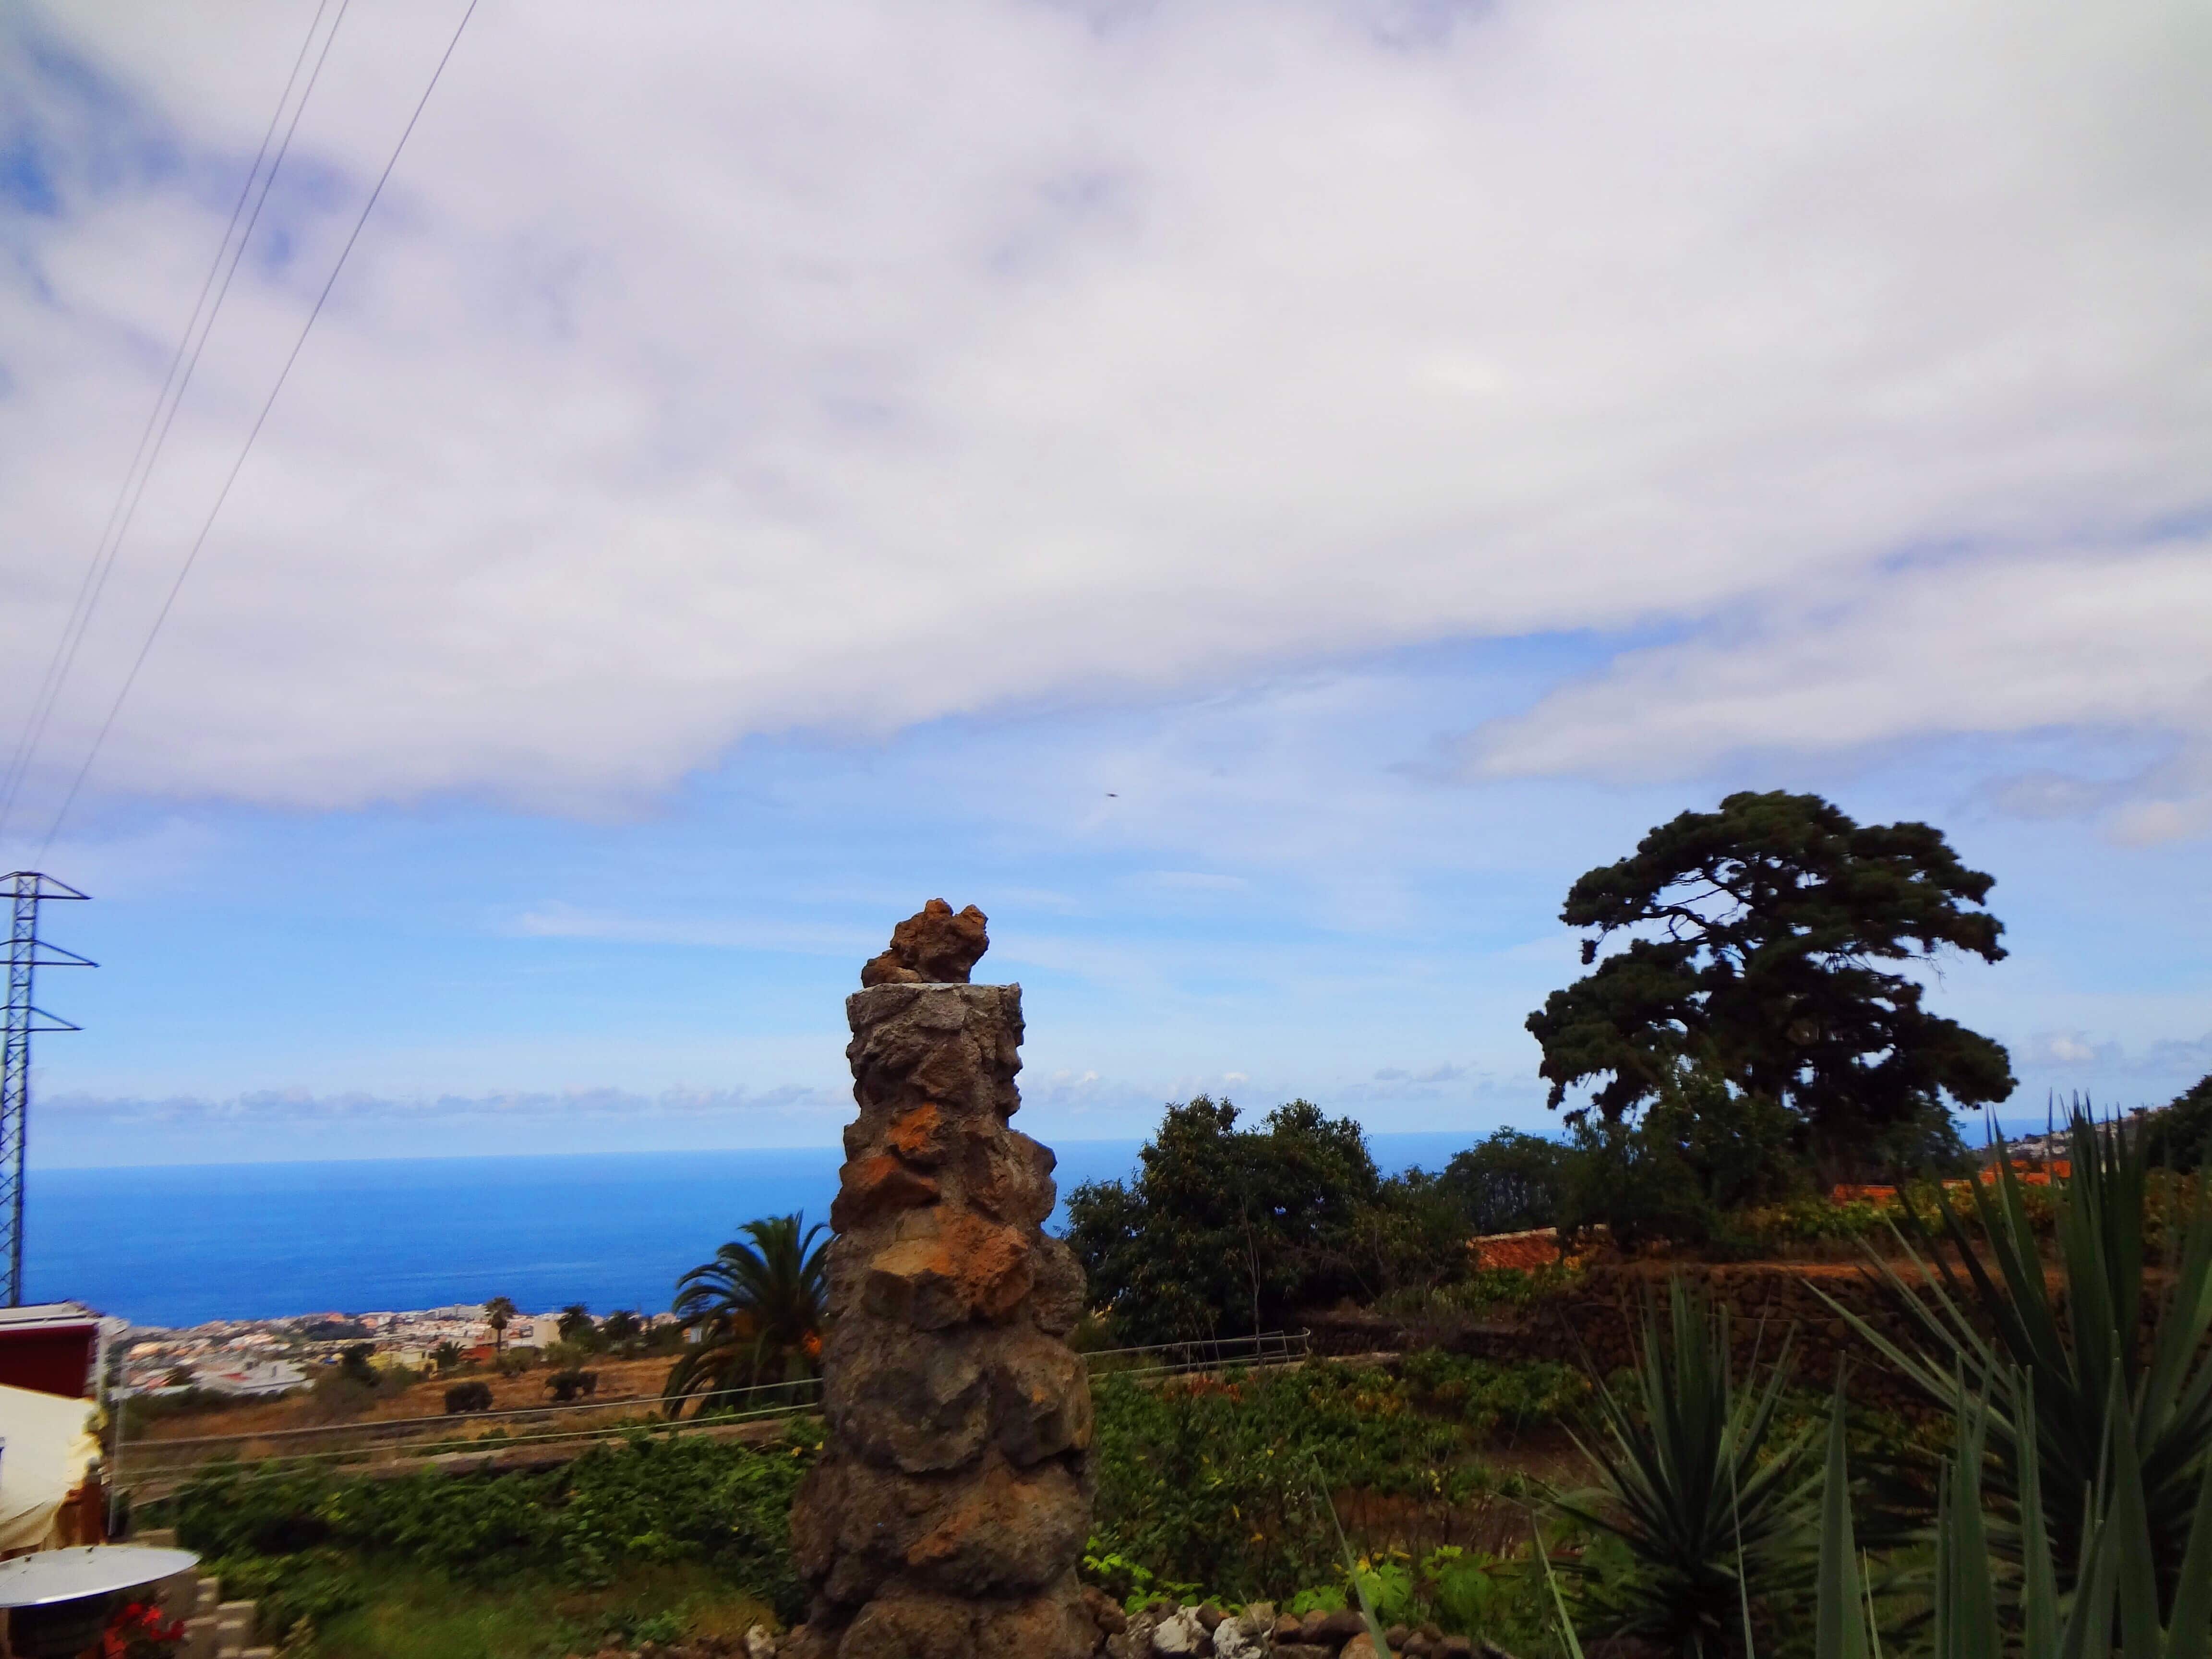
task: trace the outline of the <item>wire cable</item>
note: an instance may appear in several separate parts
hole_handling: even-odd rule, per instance
[[[243,466],[347,261],[480,1],[471,0],[365,204],[182,565],[40,846],[37,861],[43,861],[80,793],[186,580]]]
[[[339,0],[338,12],[266,175],[260,171],[331,0],[320,0],[230,217],[86,571],[0,787],[0,837],[5,830],[165,442],[224,300],[350,2]],[[262,186],[241,234],[232,244],[258,177]]]

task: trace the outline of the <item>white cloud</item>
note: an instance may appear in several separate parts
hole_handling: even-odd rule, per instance
[[[400,1124],[486,1119],[525,1122],[603,1119],[630,1123],[665,1119],[706,1120],[735,1115],[839,1114],[848,1109],[836,1090],[791,1085],[762,1091],[672,1089],[651,1095],[608,1088],[397,1099],[359,1091],[323,1095],[302,1089],[256,1091],[224,1098],[184,1096],[159,1098],[66,1094],[40,1103],[68,1130],[94,1124],[118,1130],[140,1126],[248,1127],[262,1124],[363,1121]]]
[[[2115,1060],[2119,1056],[2117,1044],[2093,1044],[2078,1032],[2052,1032],[2039,1034],[2031,1039],[2024,1060],[2050,1066],[2077,1066]]]
[[[870,935],[857,928],[800,925],[759,917],[639,915],[622,911],[587,908],[561,901],[548,901],[521,913],[508,924],[510,931],[521,937],[702,947],[719,950],[775,951],[864,959],[872,947]]]
[[[1613,773],[1753,746],[2113,721],[2174,736],[2182,758],[2130,796],[2124,833],[2187,834],[2205,823],[2212,714],[2175,641],[2205,635],[2204,545],[2156,536],[2212,495],[2212,318],[2200,289],[2212,252],[2203,14],[2179,3],[2102,10],[1917,1],[1815,11],[1725,0],[1638,14],[1586,1],[1454,12],[1224,3],[1100,13],[1039,4],[588,7],[572,1],[480,14],[221,523],[110,753],[111,785],[319,809],[459,789],[566,811],[627,809],[751,732],[884,732],[955,710],[1218,683],[1261,663],[1542,629],[1705,629],[1484,735],[1484,769]],[[161,15],[75,9],[19,25],[3,86],[58,172],[59,212],[14,214],[1,296],[0,485],[9,503],[4,707],[23,706],[101,514],[303,20],[295,8],[245,4]],[[59,724],[57,765],[80,747],[459,7],[422,0],[349,18],[308,119],[282,221],[291,253],[242,274]],[[77,103],[25,41],[82,54],[159,114]]]
[[[2138,839],[2159,839],[2212,828],[2212,541],[2191,538],[2133,550],[2089,548],[2006,558],[1968,558],[1907,570],[1827,603],[1771,604],[1753,627],[1625,654],[1601,674],[1554,693],[1527,714],[1485,726],[1469,744],[1469,764],[1478,774],[1514,775],[1601,772],[1653,777],[1682,775],[1749,750],[1838,751],[1901,738],[1969,732],[2015,735],[2069,726],[2176,734],[2174,756],[2122,787],[2039,773],[1999,788],[1998,801],[2033,817],[2096,811],[2131,793],[2116,827]]]

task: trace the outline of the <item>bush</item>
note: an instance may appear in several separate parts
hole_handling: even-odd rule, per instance
[[[447,1415],[489,1411],[494,1404],[492,1393],[489,1383],[480,1381],[459,1383],[449,1387],[444,1391],[444,1408]]]
[[[373,1342],[363,1341],[349,1345],[341,1352],[338,1370],[341,1376],[374,1389],[378,1382],[378,1375],[373,1363],[375,1349]]]
[[[258,1623],[264,1631],[290,1632],[302,1620],[317,1626],[334,1615],[362,1604],[368,1595],[358,1571],[341,1553],[327,1547],[285,1555],[240,1554],[220,1559],[212,1566],[228,1598],[255,1601]]]
[[[647,1327],[635,1310],[617,1308],[599,1322],[599,1334],[607,1343],[618,1345],[631,1342],[646,1334]]]
[[[1591,1384],[1580,1369],[1568,1364],[1539,1361],[1507,1364],[1430,1350],[1407,1355],[1403,1364],[1403,1376],[1415,1403],[1424,1411],[1456,1418],[1477,1441],[1488,1441],[1503,1427],[1516,1436],[1528,1430],[1572,1422],[1592,1398]]]
[[[545,1386],[558,1404],[572,1403],[580,1396],[595,1396],[599,1378],[595,1370],[571,1368],[555,1372],[547,1377]]]
[[[496,1583],[528,1571],[578,1584],[605,1584],[629,1563],[703,1562],[791,1619],[799,1615],[804,1600],[790,1559],[787,1510],[809,1462],[810,1440],[758,1449],[690,1436],[656,1437],[640,1432],[592,1449],[558,1471],[477,1478],[425,1472],[384,1480],[313,1471],[270,1474],[234,1465],[214,1469],[181,1491],[170,1504],[180,1544],[248,1571],[252,1558],[287,1558],[263,1570],[273,1583],[310,1582],[356,1558],[398,1557],[467,1583]]]
[[[1786,1255],[1801,1247],[1855,1244],[1869,1239],[1880,1240],[1887,1235],[1889,1222],[1883,1206],[1867,1200],[1852,1200],[1838,1203],[1818,1195],[1806,1194],[1778,1203],[1749,1208],[1728,1219],[1733,1234],[1748,1251],[1766,1258]]]
[[[1285,1597],[1300,1588],[1343,1583],[1335,1528],[1317,1493],[1358,1491],[1444,1525],[1497,1489],[1474,1454],[1503,1426],[1520,1431],[1568,1420],[1590,1394],[1572,1369],[1553,1364],[1509,1365],[1433,1352],[1409,1358],[1401,1374],[1320,1361],[1299,1370],[1182,1378],[1157,1385],[1113,1375],[1096,1382],[1094,1578],[1119,1594],[1198,1585],[1232,1601]]]

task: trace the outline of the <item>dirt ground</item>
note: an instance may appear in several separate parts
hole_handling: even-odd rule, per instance
[[[161,1440],[259,1434],[324,1425],[331,1419],[318,1415],[319,1403],[303,1392],[285,1398],[247,1402],[223,1409],[163,1419],[144,1427],[129,1426],[131,1440]],[[673,1360],[667,1355],[634,1359],[599,1359],[587,1365],[600,1379],[592,1403],[601,1405],[656,1399]],[[456,1379],[440,1377],[416,1382],[399,1393],[378,1399],[370,1409],[346,1421],[368,1423],[442,1415],[445,1390]],[[550,1403],[543,1367],[507,1377],[480,1371],[457,1380],[485,1382],[492,1390],[494,1411],[526,1409]]]

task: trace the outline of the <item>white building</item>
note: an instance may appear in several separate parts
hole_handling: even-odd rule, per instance
[[[194,1385],[211,1391],[249,1396],[276,1395],[302,1385],[308,1380],[302,1369],[286,1360],[219,1364],[195,1370]]]

